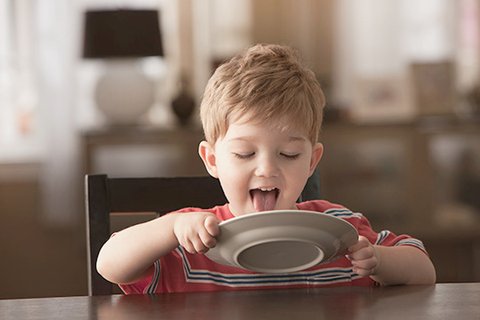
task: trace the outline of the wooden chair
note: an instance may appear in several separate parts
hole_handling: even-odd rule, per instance
[[[105,295],[112,294],[112,284],[105,280],[96,270],[97,257],[100,250],[111,234],[111,216],[124,216],[127,212],[138,223],[187,206],[194,206],[208,208],[220,204],[226,203],[226,199],[218,181],[208,176],[202,177],[156,178],[110,178],[106,175],[86,175],[86,203],[87,225],[88,287],[89,295]]]
[[[103,278],[96,270],[97,257],[101,248],[113,232],[129,225],[146,221],[178,209],[191,206],[205,208],[221,205],[227,202],[218,180],[207,176],[202,177],[148,178],[111,178],[105,174],[85,175],[86,208],[88,277],[88,295],[109,295],[114,293],[114,286]],[[309,181],[301,196],[302,200],[319,198],[318,174],[315,174]],[[124,219],[128,217],[121,227],[113,227],[111,222],[116,218]]]

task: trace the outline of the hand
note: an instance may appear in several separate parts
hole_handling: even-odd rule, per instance
[[[376,249],[369,241],[366,237],[360,235],[357,243],[348,248],[349,254],[347,257],[351,262],[353,266],[353,271],[361,276],[370,276],[374,275],[379,265],[379,261]]]
[[[206,212],[195,212],[193,213],[179,213],[176,218],[173,230],[176,237],[180,245],[184,247],[188,252],[193,254],[198,253],[205,253],[211,248],[215,247],[216,243],[215,237],[219,234],[219,230],[218,225],[220,221],[214,214]]]

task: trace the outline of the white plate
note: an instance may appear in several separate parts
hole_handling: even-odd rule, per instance
[[[341,255],[346,254],[347,248],[357,242],[358,234],[355,228],[349,223],[342,219],[318,212],[302,210],[275,210],[248,214],[230,219],[219,224],[220,234],[217,238],[217,245],[206,253],[207,257],[220,264],[238,267],[253,271],[268,273],[283,273],[294,272],[306,269],[318,264],[330,261]]]

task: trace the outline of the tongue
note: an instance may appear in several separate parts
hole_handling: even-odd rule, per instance
[[[254,207],[256,211],[264,211],[273,210],[275,206],[276,202],[276,191],[262,191],[258,189],[256,189],[251,191],[253,203]]]

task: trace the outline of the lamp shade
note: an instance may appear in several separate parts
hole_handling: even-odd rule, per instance
[[[163,56],[163,52],[162,39],[160,29],[158,10],[120,9],[122,10],[89,10],[85,12],[83,58],[121,58],[132,57]]]

